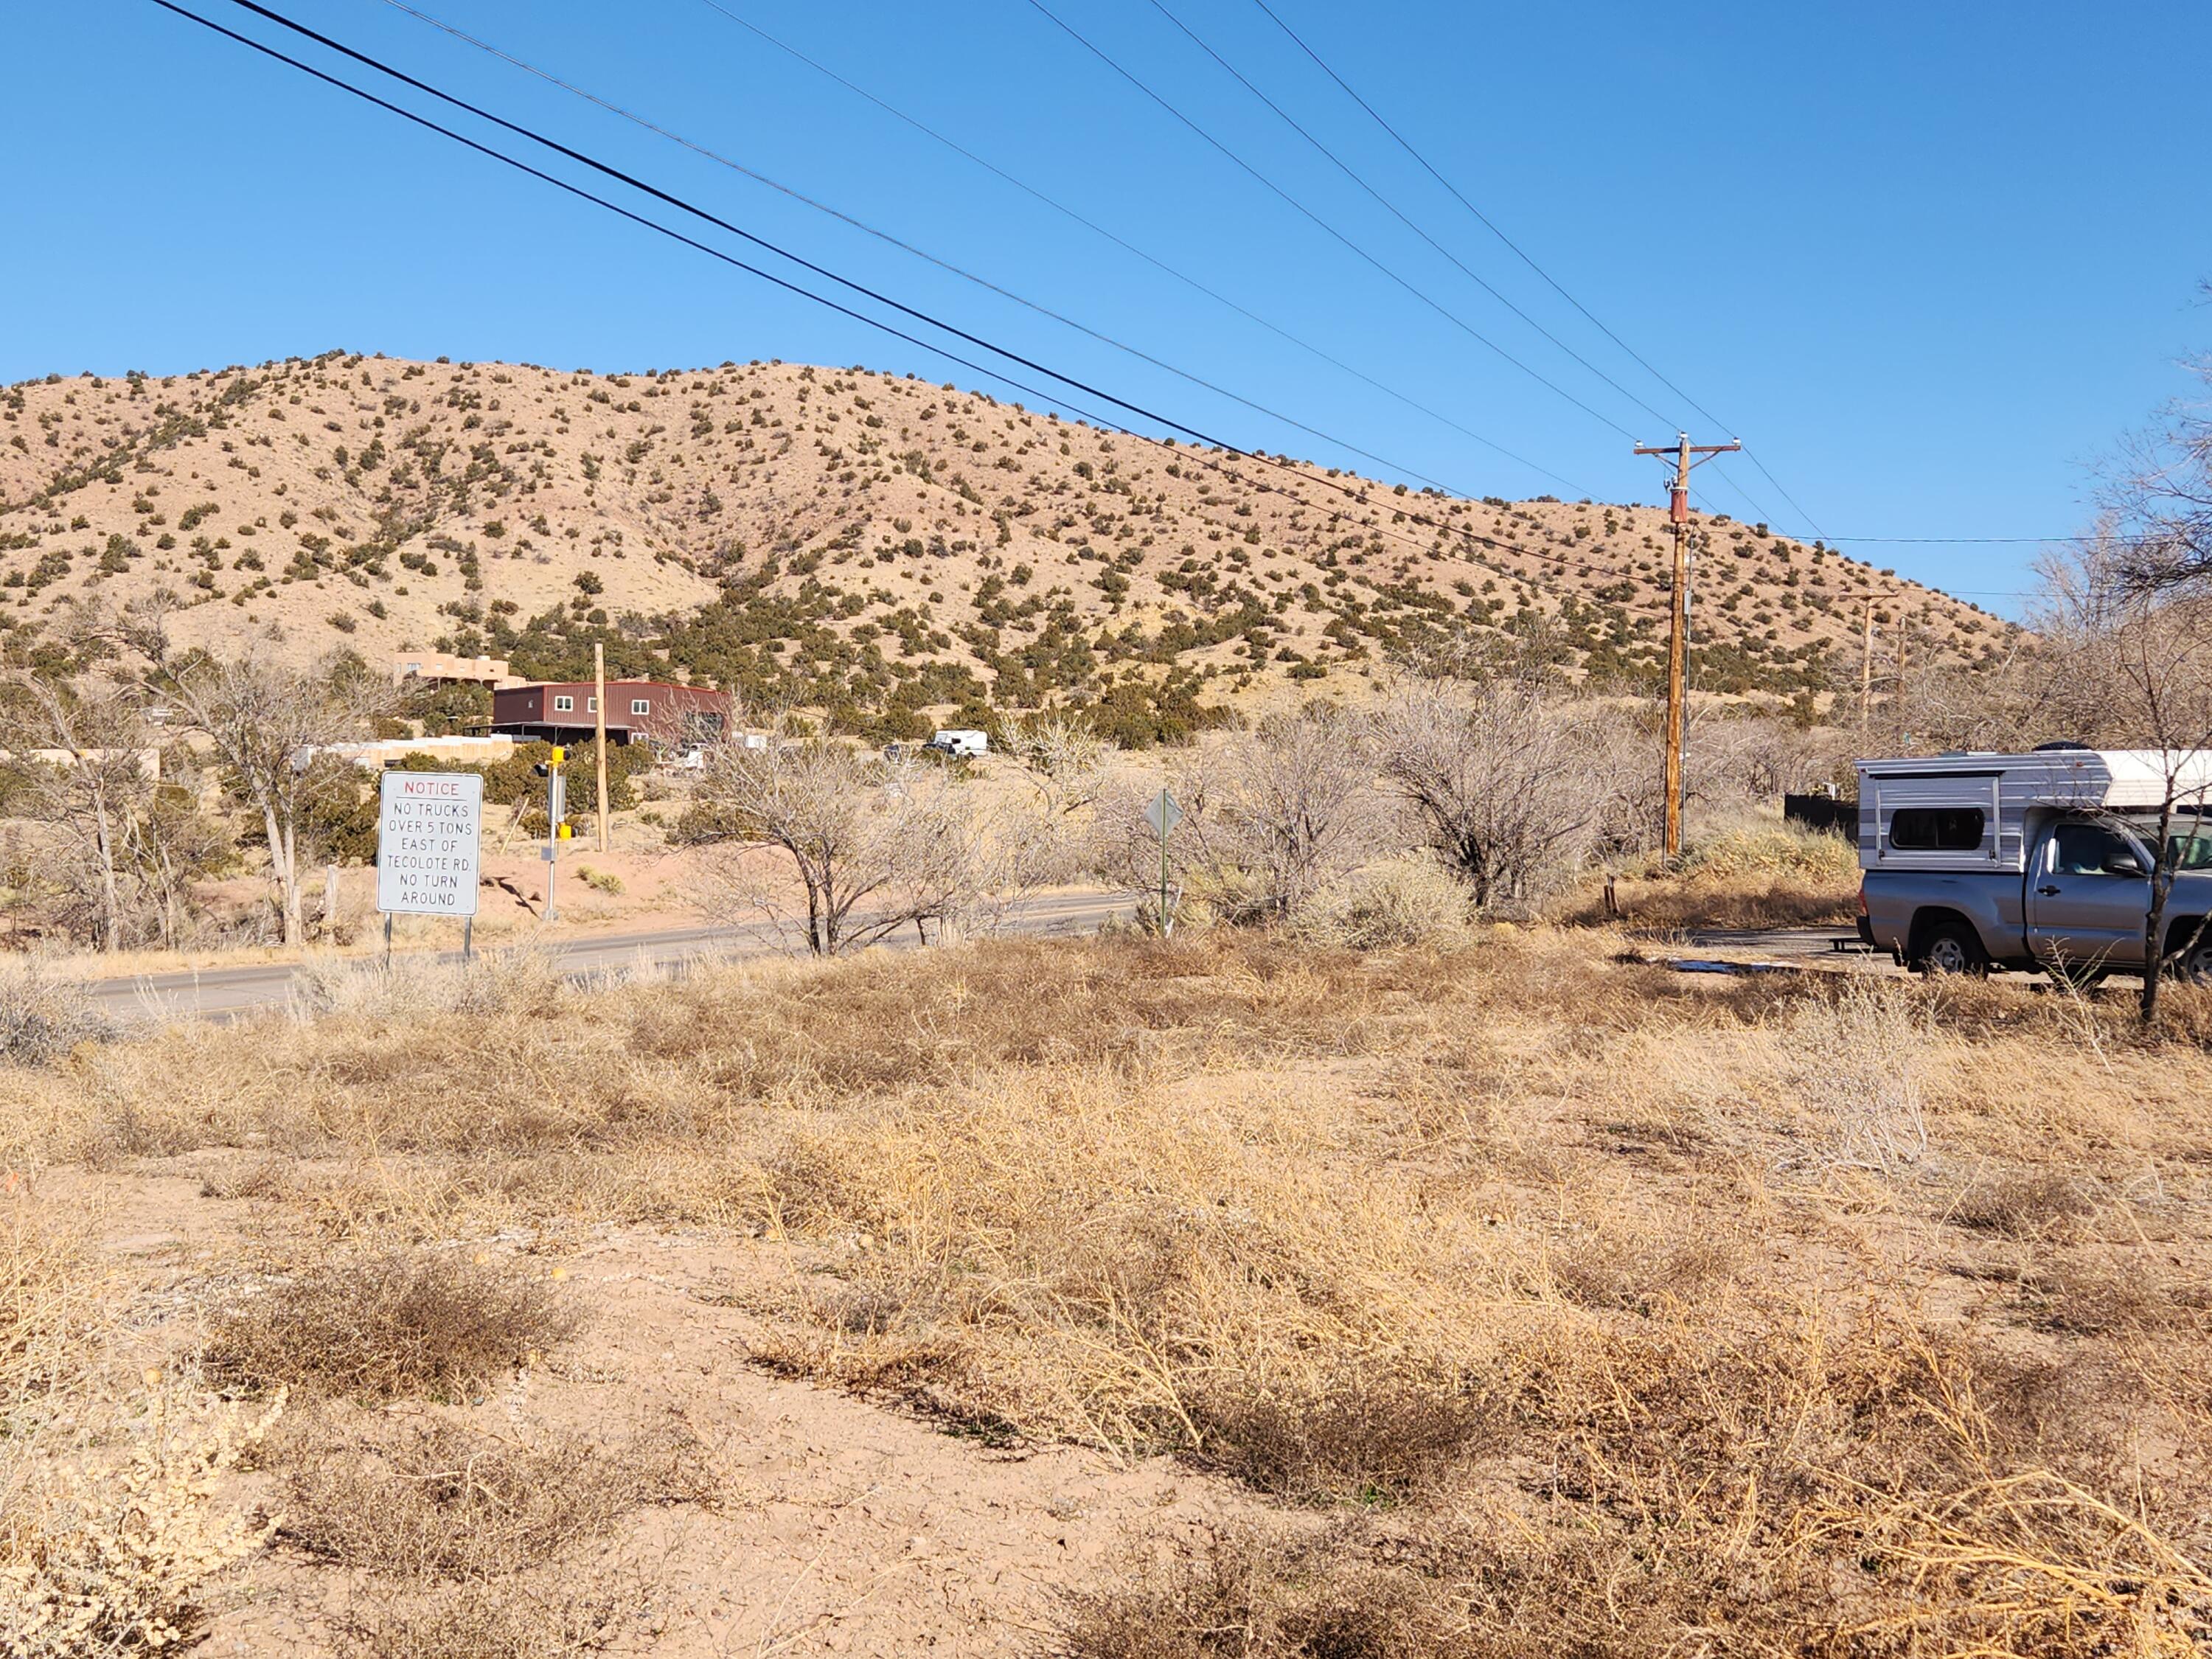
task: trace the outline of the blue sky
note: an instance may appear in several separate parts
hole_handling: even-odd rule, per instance
[[[1730,426],[1718,434],[1547,287],[1349,102],[1250,0],[1160,0],[1465,264],[1657,412],[1610,387],[1446,263],[1207,58],[1148,0],[1048,0],[1056,13],[1459,322],[1448,319],[1256,183],[1021,0],[924,6],[793,0],[422,0],[419,9],[1004,288],[1394,464],[1382,467],[1030,312],[489,58],[380,0],[288,0],[278,10],[544,131],[918,307],[1230,441],[1480,494],[1661,500],[1658,465],[1629,456],[1630,438],[1742,436],[1779,483],[1741,462],[1700,482],[1717,508],[1832,537],[2039,537],[2081,525],[2098,454],[2189,384],[2175,360],[2212,346],[2212,181],[2203,121],[2212,9],[2196,0],[2092,8],[2053,3],[1519,7],[1271,0],[1274,9],[1525,252],[1682,391]],[[890,368],[1010,393],[970,370],[830,313],[242,51],[141,0],[77,0],[17,12],[1,126],[10,252],[0,264],[0,381],[82,370],[167,372],[343,348],[622,370],[772,357]],[[1420,412],[1143,263],[767,45],[715,6],[775,34],[1157,258],[1446,420]],[[2033,547],[1865,544],[1850,550],[2013,611]],[[222,22],[369,81],[223,0],[185,0]],[[1475,331],[1605,418],[1512,368]]]

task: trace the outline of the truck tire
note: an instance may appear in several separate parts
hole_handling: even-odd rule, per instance
[[[2194,942],[2174,959],[2173,969],[2178,976],[2186,981],[2199,984],[2212,984],[2212,927],[2208,927],[2198,933]]]
[[[1941,918],[1927,925],[1918,934],[1909,965],[1923,974],[1982,976],[1988,972],[1989,958],[1973,927],[1961,921]]]

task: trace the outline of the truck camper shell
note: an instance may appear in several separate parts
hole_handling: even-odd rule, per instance
[[[2154,812],[2166,799],[2169,760],[2178,761],[2177,801],[2185,810],[2201,811],[2212,804],[2212,752],[2167,757],[2156,750],[2101,750],[2068,746],[2024,753],[1955,752],[1931,757],[1867,760],[1859,763],[1859,848],[1863,869],[2022,872],[2041,822],[2053,813]]]

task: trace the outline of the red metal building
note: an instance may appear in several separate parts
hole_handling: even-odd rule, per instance
[[[661,682],[610,679],[606,684],[606,730],[611,744],[648,741],[665,747],[684,746],[720,738],[733,718],[733,700],[729,693]],[[523,739],[570,744],[588,742],[592,738],[597,717],[596,690],[592,681],[529,684],[495,690],[492,731]]]

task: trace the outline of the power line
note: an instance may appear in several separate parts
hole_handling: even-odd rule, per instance
[[[1756,452],[1747,446],[1744,452],[1746,457],[1768,481],[1816,534],[1821,534],[1816,520],[1796,500],[1767,468]]]
[[[1236,166],[1365,263],[1520,371],[1621,435],[1633,437],[1633,433],[1516,357],[1376,257],[1273,180],[1058,15],[1040,0],[1027,0],[1030,6],[1100,61]]]
[[[1580,495],[1594,492],[1515,452],[1322,349],[1131,241],[994,162],[714,0],[701,0],[708,9],[1006,184],[1194,291],[1406,406]]]
[[[167,0],[152,0],[153,4],[495,161],[868,326],[1042,400],[1066,406],[1102,428],[1111,428],[1143,441],[1160,441],[1122,422],[1097,416],[1049,392],[835,301],[546,172]],[[1295,464],[1242,447],[1059,373],[828,271],[750,233],[725,227],[763,247],[933,326],[1229,454],[1303,477],[1306,481],[1367,505],[1362,490],[1304,473]],[[422,82],[249,0],[232,3],[404,82],[582,162],[719,226],[724,222],[664,191]],[[1539,552],[1408,512],[1407,517],[1442,535],[1456,535],[1474,544],[1537,560],[1597,568],[1627,577],[1631,573]],[[1425,545],[1377,525],[1364,526],[1425,552]],[[1523,572],[1491,564],[1492,568],[1517,582],[1531,580]],[[1307,507],[1314,506],[1278,486],[1277,492]],[[1212,466],[1206,458],[1190,453],[1188,458]],[[1490,563],[1470,553],[1472,562]]]
[[[1473,493],[1464,488],[1427,475],[1404,463],[1380,454],[1191,372],[1024,295],[658,124],[400,0],[385,0],[393,9],[668,141],[954,276],[1203,389],[1391,471],[1464,497]]]
[[[1092,414],[1059,393],[1048,392],[823,295],[656,221],[167,0],[152,0],[156,6],[485,156],[863,325],[1047,403],[1057,403],[1092,424],[1147,443],[1163,441],[1117,420]],[[724,227],[781,257],[949,334],[1231,456],[1271,468],[1369,507],[1364,484],[1351,487],[1313,474],[1298,465],[1236,445],[1042,365],[819,267],[750,233]],[[232,3],[387,75],[557,151],[720,227],[724,222],[672,195],[457,98],[248,0]],[[1413,509],[1393,507],[1434,534],[1533,561],[1642,581],[1635,572],[1582,557],[1549,553],[1438,521]],[[1345,523],[1347,515],[1304,499],[1288,488],[1253,481],[1199,453],[1180,449],[1170,441],[1164,446],[1181,457]],[[1426,544],[1379,524],[1360,520],[1361,528],[1373,537],[1388,537],[1424,554],[1436,550]],[[1516,582],[1531,582],[1529,574],[1468,552],[1466,558]]]
[[[1657,420],[1672,426],[1677,422],[1611,377],[1545,326],[1460,258],[1261,89],[1160,0],[1149,0],[1149,3],[1198,48],[1408,229],[1515,315],[1594,375]]]
[[[1363,96],[1267,3],[1267,0],[1253,1],[1286,37],[1378,125],[1408,155],[1479,222],[1586,319],[1669,391],[1714,426],[1734,430],[1731,423],[1721,421],[1667,376],[1589,308],[1491,219]],[[1755,453],[1747,447],[1743,453],[1817,533],[1819,527],[1813,516],[1791,497]],[[1729,478],[1729,483],[1769,520],[1774,516]]]
[[[1547,271],[1466,196],[1263,0],[1253,0],[1255,5],[1396,143],[1488,231],[1581,314],[1689,407],[1715,426],[1727,428],[1729,423],[1719,420],[1639,354]]]

